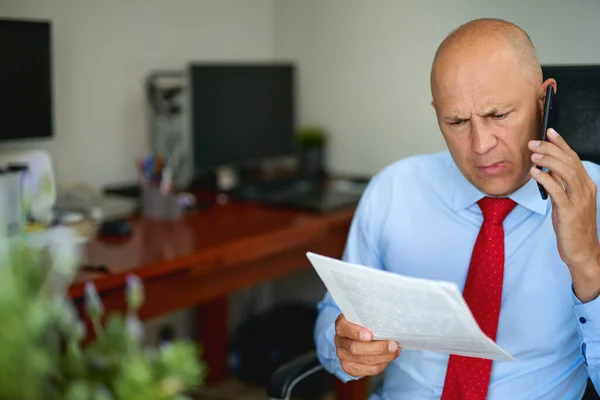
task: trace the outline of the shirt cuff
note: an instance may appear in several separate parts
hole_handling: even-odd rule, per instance
[[[592,362],[597,365],[600,360],[600,297],[586,303],[582,303],[573,292],[574,306],[574,311],[577,321],[579,336],[582,341],[582,353],[587,363]]]
[[[330,308],[326,310],[322,310],[317,322],[317,335],[316,339],[317,355],[321,363],[326,370],[333,374],[343,382],[360,379],[362,377],[355,377],[344,372],[341,366],[341,363],[337,355],[334,342],[335,332],[335,321],[340,311]]]

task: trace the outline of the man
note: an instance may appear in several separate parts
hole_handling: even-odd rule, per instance
[[[468,22],[449,35],[438,48],[431,71],[432,103],[449,152],[411,157],[391,165],[374,177],[362,198],[351,227],[344,256],[347,261],[411,276],[456,282],[482,330],[517,359],[513,362],[501,362],[423,351],[402,351],[396,342],[373,341],[371,331],[348,322],[328,293],[320,304],[315,336],[319,358],[325,368],[345,381],[386,372],[383,384],[375,399],[550,400],[581,399],[588,376],[600,388],[600,245],[598,235],[597,185],[600,181],[600,166],[581,161],[560,135],[551,129],[548,133],[549,142],[538,142],[546,90],[550,84],[556,92],[556,80],[543,81],[540,65],[528,35],[515,25],[500,20],[484,19]],[[549,192],[549,202],[540,198],[537,181]],[[548,174],[535,167],[548,167]]]

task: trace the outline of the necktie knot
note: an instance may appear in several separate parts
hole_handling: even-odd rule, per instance
[[[516,202],[508,198],[498,198],[484,197],[477,203],[482,211],[484,222],[490,223],[496,225],[501,225],[505,219],[516,206]]]

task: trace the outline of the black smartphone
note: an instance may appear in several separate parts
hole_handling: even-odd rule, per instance
[[[548,85],[546,91],[544,110],[542,119],[541,140],[546,142],[547,138],[547,130],[554,127],[552,125],[554,121],[553,115],[555,96],[554,90],[552,85]],[[548,197],[547,191],[545,189],[542,185],[538,183],[538,186],[542,199],[546,200]],[[547,168],[543,168],[539,166],[537,168],[547,173]]]

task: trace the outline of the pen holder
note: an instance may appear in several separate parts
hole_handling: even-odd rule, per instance
[[[141,202],[142,214],[148,218],[160,220],[176,220],[180,218],[183,212],[183,208],[179,203],[177,194],[163,191],[158,186],[148,185],[143,185],[142,190],[142,197]]]

